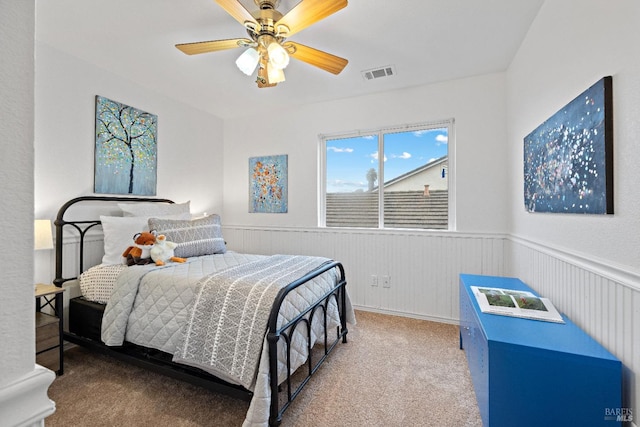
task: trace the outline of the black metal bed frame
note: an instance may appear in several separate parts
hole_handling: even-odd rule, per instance
[[[346,280],[343,265],[336,261],[326,263],[280,290],[270,313],[266,335],[269,348],[269,361],[271,398],[269,424],[273,426],[280,424],[283,414],[340,340],[347,343],[346,304]],[[170,355],[161,351],[126,343],[121,347],[110,347],[101,342],[66,331],[63,339],[105,353],[174,378],[180,379],[242,400],[250,400],[254,393],[241,386],[229,383],[198,369],[172,362]],[[84,241],[88,231],[101,224],[101,220],[65,220],[64,216],[67,210],[77,203],[88,202],[144,202],[175,203],[167,199],[108,196],[84,196],[67,201],[59,210],[55,221],[56,235],[55,249],[56,257],[56,272],[54,284],[60,288],[66,282],[76,278],[63,278],[63,250],[64,226],[72,226],[79,234],[79,270],[84,272]],[[334,287],[298,316],[279,328],[277,326],[278,313],[287,295],[294,289],[314,278],[334,268],[339,270],[339,278]],[[306,376],[296,380],[296,384],[292,383],[290,338],[299,325],[306,327],[308,360],[296,370],[300,372],[306,365]],[[314,363],[311,342],[311,325],[315,315],[321,315],[324,332],[323,354]],[[337,329],[335,339],[329,340],[327,328],[327,308],[332,299],[336,303],[340,316],[340,325]],[[282,339],[286,347],[286,356],[287,376],[281,387],[278,383],[277,360],[278,343]],[[280,389],[286,384],[286,400],[280,405]],[[74,320],[69,316],[70,323]]]

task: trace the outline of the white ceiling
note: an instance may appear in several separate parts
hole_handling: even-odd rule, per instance
[[[266,108],[284,110],[298,105],[368,94],[505,70],[509,65],[544,0],[350,0],[347,7],[292,36],[291,40],[346,58],[350,61],[342,73],[337,76],[293,59],[285,71],[287,80],[272,88],[257,89],[254,77],[247,77],[236,68],[235,60],[243,50],[238,49],[188,56],[173,47],[178,43],[246,37],[245,29],[213,0],[38,0],[36,17],[36,40],[131,80],[142,86],[225,119],[258,113]],[[361,71],[388,65],[395,66],[396,76],[367,81],[362,76]],[[282,0],[278,10],[285,14],[299,0]],[[248,10],[254,10],[253,0],[240,0]]]

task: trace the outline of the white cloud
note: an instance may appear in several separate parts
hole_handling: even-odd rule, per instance
[[[326,149],[337,153],[347,152],[345,153],[351,153],[355,150],[351,148],[340,148],[332,146],[330,146]]]
[[[404,152],[400,155],[392,155],[393,158],[406,159],[408,159],[412,157],[412,155],[411,154],[407,152]]]
[[[436,143],[441,144],[447,144],[448,142],[448,135],[444,134],[438,134],[435,138]],[[434,130],[419,130],[413,132],[414,136],[419,137],[426,135],[431,132],[434,132]]]
[[[370,154],[370,156],[373,160],[377,161],[379,158],[379,153],[377,152],[373,152],[375,153]],[[385,162],[387,161],[387,157],[385,155],[383,161]]]
[[[446,135],[441,134],[436,136],[436,142],[443,144],[447,144],[448,142],[448,136]]]

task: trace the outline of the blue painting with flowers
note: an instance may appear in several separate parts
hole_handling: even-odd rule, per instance
[[[287,213],[288,209],[288,155],[274,155],[270,156],[253,157],[249,159],[249,213]]]
[[[593,214],[613,214],[613,129],[612,106],[612,77],[604,77],[568,104],[524,138],[524,201],[526,209],[530,212],[574,213]]]

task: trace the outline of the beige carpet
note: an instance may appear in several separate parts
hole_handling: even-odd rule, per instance
[[[359,311],[355,314],[359,324],[350,328],[348,344],[340,344],[284,415],[282,426],[432,426],[443,427],[482,426],[464,354],[459,348],[458,326]],[[49,397],[56,402],[57,411],[46,419],[46,426],[241,426],[249,403],[223,396],[198,387],[138,368],[108,357],[91,353],[77,346],[65,352],[65,374],[55,380],[49,390]]]

